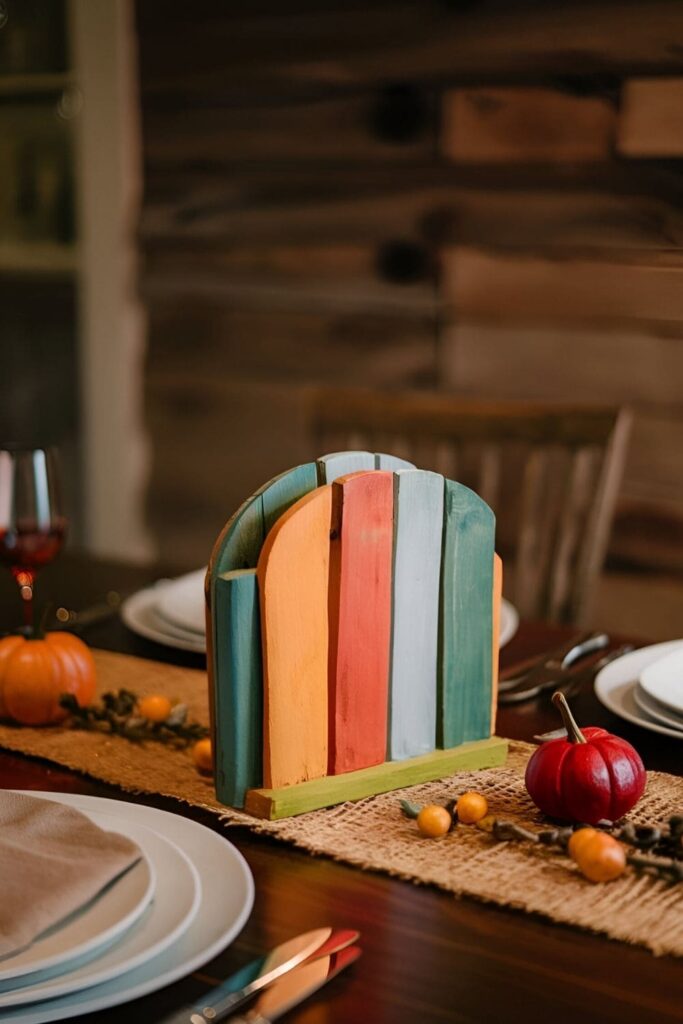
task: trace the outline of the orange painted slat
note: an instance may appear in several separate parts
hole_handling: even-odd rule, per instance
[[[264,783],[267,788],[275,788],[326,775],[327,768],[328,701],[327,696],[328,646],[328,585],[332,487],[324,485],[299,500],[276,522],[267,536],[259,558],[257,572],[260,592],[264,687]]]
[[[333,483],[333,522],[330,558],[329,717],[329,774],[338,774],[379,764],[386,758],[391,612],[393,522],[393,474],[387,471],[353,473],[342,477]]]
[[[499,666],[500,629],[503,575],[503,564],[499,555],[494,552],[493,585],[493,608],[492,631],[492,697],[491,720],[491,735],[495,734],[498,692]]]

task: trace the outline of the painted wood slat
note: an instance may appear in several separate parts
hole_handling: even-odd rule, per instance
[[[318,459],[319,480],[320,484],[330,484],[339,477],[360,471],[375,470],[375,454],[363,451],[344,451],[328,454]]]
[[[303,497],[280,518],[268,534],[261,553],[257,569],[260,596],[264,692],[264,747],[263,758],[264,784],[269,787],[285,786],[325,775],[327,770],[328,699],[327,695],[328,643],[328,616],[327,603],[331,514],[331,486],[323,486]]]
[[[500,638],[501,607],[502,603],[503,573],[503,564],[499,555],[494,553],[493,576],[493,606],[492,629],[492,673],[491,696],[491,719],[490,730],[491,734],[495,733],[497,713],[499,670]]]
[[[379,470],[384,470],[397,471],[403,469],[416,469],[415,465],[407,460],[394,455],[382,453],[375,453],[375,468]]]
[[[455,749],[433,751],[419,757],[397,762],[388,762],[339,776],[331,776],[277,789],[256,789],[248,792],[245,807],[249,814],[272,820],[288,817],[349,800],[353,800],[449,776],[457,772],[477,770],[504,764],[507,756],[508,740],[492,737],[475,742],[463,744]]]
[[[266,536],[274,524],[294,503],[317,486],[317,472],[315,463],[307,463],[281,474],[273,479],[263,490],[261,497],[263,510],[264,532]]]
[[[439,474],[418,470],[400,470],[394,476],[394,541],[390,694],[388,758],[397,760],[420,755],[434,749],[436,736],[436,696],[439,584],[443,519],[444,479]]]
[[[223,778],[216,781],[218,798],[233,806],[241,806],[245,787],[260,784],[262,767],[262,681],[259,602],[251,597],[247,581],[227,586],[219,582],[222,576],[247,569],[255,570],[266,533],[272,522],[294,502],[317,485],[316,464],[310,463],[295,468],[272,479],[246,500],[228,522],[214,546],[205,583],[207,607],[207,664],[209,676],[209,703],[211,730],[215,760]],[[254,774],[254,761],[258,764],[258,775]],[[243,737],[235,731],[237,725]]]
[[[221,802],[234,807],[243,807],[246,790],[260,785],[262,776],[262,735],[263,695],[257,577],[254,568],[224,573],[217,577],[214,584],[214,605],[217,627],[215,637],[216,651],[221,669],[220,685],[215,688],[215,718],[218,741],[215,747],[215,781],[217,797]]]
[[[338,774],[382,763],[386,757],[393,535],[393,473],[379,471],[354,474],[338,478],[332,486],[332,527],[331,531],[329,609],[330,615],[328,688],[329,698],[329,774]]]
[[[491,733],[493,620],[493,582],[495,518],[491,510],[474,492],[460,484],[447,480],[445,487],[443,561],[441,581],[440,629],[439,702],[437,740],[439,747],[450,748],[466,741],[482,739]]]

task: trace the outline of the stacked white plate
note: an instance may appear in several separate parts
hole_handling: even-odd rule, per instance
[[[654,645],[631,652],[609,664],[597,676],[595,682],[595,692],[600,701],[610,710],[622,718],[651,731],[678,738],[683,740],[683,639]]]
[[[171,647],[198,652],[206,652],[204,581],[207,569],[203,568],[171,580],[163,580],[133,595],[124,602],[121,608],[122,619],[129,629],[146,638]],[[516,609],[504,599],[501,608],[500,635],[501,646],[508,642],[517,631],[519,619]]]
[[[220,952],[240,932],[251,910],[254,896],[252,875],[242,856],[226,839],[209,829],[179,815],[139,805],[73,794],[31,793],[35,796],[74,806],[104,830],[122,833],[132,839],[141,850],[143,859],[86,906],[38,938],[25,951],[0,959],[0,1020],[36,1024],[73,1017],[121,1004],[160,988],[195,970]]]

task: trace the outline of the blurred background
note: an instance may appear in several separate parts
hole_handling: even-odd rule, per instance
[[[682,634],[683,614],[683,4],[678,0],[467,0],[256,0],[243,4],[214,0],[0,0],[0,439],[61,446],[66,471],[72,544],[104,556],[191,569],[204,564],[221,526],[243,498],[269,477],[316,454],[308,427],[306,389],[318,384],[433,391],[480,398],[628,405],[634,418],[595,615],[598,624],[659,639]]]

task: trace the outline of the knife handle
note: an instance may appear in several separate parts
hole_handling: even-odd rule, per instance
[[[249,998],[250,994],[242,989],[236,992],[232,992],[221,998],[220,989],[211,991],[211,1003],[206,998],[193,1004],[189,1004],[163,1018],[158,1024],[213,1024],[224,1019],[227,1014],[237,1009]]]

